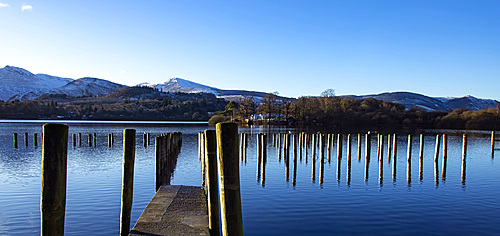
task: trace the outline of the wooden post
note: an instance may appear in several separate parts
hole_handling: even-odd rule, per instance
[[[147,135],[144,131],[143,136],[143,146],[146,147],[147,147]]]
[[[337,173],[336,171],[337,177],[337,181],[341,180],[340,179],[341,172],[341,168],[342,150],[342,146],[343,148],[342,141],[342,134],[339,133],[337,136]]]
[[[94,147],[97,147],[97,134],[95,133],[93,133],[93,141]]]
[[[492,130],[491,137],[491,158],[494,158],[495,142],[496,135],[494,130],[493,132]]]
[[[378,137],[377,142],[377,160],[378,160],[380,159],[381,151],[380,134],[377,134],[377,139]]]
[[[297,156],[295,151],[294,153],[293,166],[292,181],[292,185],[294,186],[296,185],[296,181],[297,165]],[[300,134],[299,133],[296,137],[295,135],[293,136],[294,150],[297,146],[297,138],[301,139],[300,138]],[[301,148],[302,147],[298,147],[300,151]]]
[[[408,141],[407,158],[407,184],[410,184],[411,182],[411,161],[412,143],[412,136],[410,133],[408,136]]]
[[[13,138],[14,148],[18,148],[18,134],[16,133],[14,133]]]
[[[444,134],[442,135],[443,143],[443,159],[447,159],[447,148],[448,138],[446,134]]]
[[[346,179],[347,185],[348,186],[350,186],[351,174],[351,134],[348,134],[347,141],[347,166],[346,171],[347,171],[346,175],[347,181]]]
[[[72,139],[73,147],[76,147],[76,135],[74,132],[72,135]]]
[[[380,135],[380,143],[379,148],[380,146],[379,164],[379,184],[382,185],[383,181],[383,152],[384,136],[382,135]]]
[[[465,185],[466,175],[466,164],[467,146],[467,134],[463,134],[463,141],[462,152],[462,156],[461,181],[462,185]]]
[[[316,159],[316,146],[317,140],[316,142],[317,137],[316,134],[313,134],[312,137],[312,158],[313,160]]]
[[[447,151],[444,151],[443,155],[442,166],[442,170],[441,177],[444,182],[446,179],[447,161]],[[444,144],[447,143],[447,136],[446,138],[444,133],[443,136],[443,148],[445,148],[448,146]]]
[[[210,235],[220,235],[219,220],[219,198],[218,193],[219,185],[218,187],[217,164],[217,153],[216,131],[212,130],[205,130],[204,136],[205,144],[205,164],[208,176],[207,180],[207,201],[209,217],[209,226]]]
[[[259,132],[256,136],[256,140],[257,156],[257,165],[256,172],[257,180],[259,180],[260,179],[261,167],[262,154],[261,141],[261,135]]]
[[[435,181],[437,185],[438,183],[438,175],[439,177],[438,162],[439,153],[440,143],[440,135],[437,135],[436,138],[435,156],[434,157],[434,169]],[[444,139],[443,137],[443,141],[444,143]]]
[[[82,146],[82,135],[80,132],[78,135],[79,146]]]
[[[88,146],[91,147],[92,147],[92,134],[89,133],[88,136]]]
[[[65,207],[66,203],[67,164],[68,129],[68,126],[59,124],[44,124],[43,129],[42,154],[42,177],[41,190],[42,194],[41,199],[41,236],[47,236],[51,235],[59,236],[64,235]]]
[[[319,140],[320,156],[320,160],[319,158],[320,164],[320,172],[319,179],[320,185],[323,184],[324,170],[324,162],[325,154],[324,156],[325,144],[325,135],[323,134],[319,134]]]
[[[236,236],[243,235],[242,217],[239,173],[238,152],[238,145],[237,141],[238,129],[237,124],[233,123],[218,123],[216,126],[216,132],[218,149],[217,156],[218,154],[219,174],[220,185],[219,187],[220,193],[222,236]]]
[[[304,140],[305,138],[304,145],[304,159],[306,164],[307,164],[308,158],[308,147],[307,147],[309,140],[309,136],[308,134],[304,134]]]
[[[265,186],[265,173],[267,158],[267,134],[263,134],[265,135],[262,135],[262,144],[261,146],[263,147],[262,157],[261,180],[261,186]]]
[[[367,133],[366,135],[365,133],[365,175],[364,173],[365,181],[369,180],[368,179],[369,173],[370,152],[371,152],[371,135]]]
[[[120,235],[124,236],[129,234],[130,228],[130,221],[133,198],[133,184],[134,172],[135,150],[135,143],[136,129],[125,129],[123,139],[123,176],[122,189],[121,204],[120,227]]]
[[[420,134],[420,143],[419,160],[419,180],[422,181],[423,177],[423,154],[424,142],[424,138],[423,134]]]
[[[37,133],[34,133],[34,147],[37,147],[38,146]]]
[[[393,134],[393,157],[394,161],[395,161],[397,153],[397,134]]]
[[[388,153],[387,157],[389,164],[391,160],[391,158],[392,151],[391,148],[392,148],[391,145],[391,135],[389,134],[388,133],[387,138]]]
[[[362,140],[361,142],[361,135],[362,134],[358,133],[358,141],[357,139],[358,143],[358,150],[357,148],[358,154],[358,162],[360,162],[361,156],[361,148],[362,150],[361,144]]]
[[[25,132],[24,141],[25,139],[25,146],[28,147],[28,142],[29,144],[28,139],[28,134],[29,133]]]

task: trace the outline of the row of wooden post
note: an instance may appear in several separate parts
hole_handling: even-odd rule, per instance
[[[80,146],[82,146],[82,135],[83,134],[79,133],[78,134],[74,133],[73,135],[72,133],[72,143],[73,147]],[[95,146],[93,147],[97,146],[97,134],[95,133],[91,133],[89,134],[88,135],[88,146],[90,147]],[[145,147],[150,146],[150,133],[144,133],[143,136],[143,146]],[[114,145],[114,140],[113,133],[109,133],[107,138],[108,146],[108,147],[112,147],[113,143]],[[13,136],[13,142],[14,148],[18,148],[19,147],[18,140],[18,133],[14,133]],[[25,146],[28,147],[29,141],[29,136],[27,132],[26,132],[24,136]],[[38,147],[38,134],[34,132],[34,147]],[[43,138],[43,133],[42,136]]]
[[[68,126],[61,124],[46,124],[43,126],[42,145],[42,163],[41,198],[41,235],[51,235],[60,236],[64,235],[64,229],[66,198],[68,133]],[[130,220],[133,198],[133,185],[135,154],[136,134],[135,129],[125,129],[123,136],[123,170],[120,218],[120,235],[128,235],[130,228]],[[180,133],[173,133],[175,134],[163,135],[159,138],[166,147],[160,150],[169,150],[178,153],[180,149],[182,140]],[[156,162],[164,160],[158,156],[165,155],[169,155],[159,151]],[[163,141],[163,137],[169,137],[173,144],[168,146],[168,142]],[[170,163],[164,161],[159,163],[165,164],[168,168]],[[112,135],[108,135],[108,140],[112,140]],[[157,168],[157,176],[159,170]]]
[[[243,233],[239,171],[239,149],[238,128],[235,123],[220,123],[216,125],[216,130],[205,130],[205,132],[199,134],[199,155],[202,173],[203,185],[206,191],[209,216],[209,227],[210,235],[219,235],[221,231],[223,236],[234,235],[243,235]],[[221,223],[221,227],[219,230],[219,217]]]
[[[298,148],[294,141],[294,153],[297,153],[297,148],[299,151],[299,157],[302,161],[302,148],[305,152],[305,160],[307,164],[307,153],[308,147],[311,147],[312,155],[312,179],[314,182],[316,175],[316,148],[319,147],[320,172],[319,179],[321,185],[323,183],[324,161],[324,151],[326,147],[328,160],[330,163],[331,148],[335,135],[333,134],[309,134],[301,133],[297,135],[292,135],[292,139],[298,136]],[[387,137],[388,150],[387,151],[387,159],[389,163],[393,159],[392,170],[392,176],[394,181],[396,177],[397,138],[396,134],[386,136],[378,134],[377,151],[377,159],[379,162],[379,180],[381,184],[383,180],[383,169],[384,137]],[[439,176],[438,159],[441,145],[439,141],[443,140],[443,152],[441,176],[442,181],[446,179],[448,140],[447,135],[436,135],[436,145],[434,159],[434,169],[436,184],[439,182]],[[278,159],[281,160],[281,156],[282,148],[285,161],[285,177],[288,182],[289,171],[288,158],[290,145],[288,141],[291,134],[273,134],[273,146],[279,149]],[[365,180],[368,180],[368,176],[371,148],[371,134],[365,134]],[[343,134],[337,134],[337,180],[340,180],[343,140]],[[407,162],[407,182],[411,184],[411,170],[412,144],[413,134],[408,135]],[[463,133],[462,162],[462,183],[465,183],[465,177],[467,141],[467,135]],[[351,150],[351,135],[347,134],[347,183],[350,184]],[[419,180],[423,180],[423,149],[424,145],[423,134],[420,134],[419,169]],[[358,161],[361,156],[361,134],[358,135]],[[259,153],[256,158],[259,159]],[[493,132],[492,137],[495,137]],[[327,140],[325,145],[325,139]],[[295,185],[295,179],[293,181]]]
[[[15,133],[13,135],[13,142],[14,148],[18,148],[18,135],[19,134]],[[29,136],[28,132],[25,132],[24,138],[25,146],[28,147],[29,145]],[[38,134],[36,133],[34,133],[33,138],[34,136],[33,144],[34,142],[34,147],[38,147]]]
[[[160,135],[162,136],[155,137],[155,157],[156,169],[155,174],[155,192],[163,185],[170,185],[171,177],[175,169],[177,161],[177,158],[181,150],[182,144],[182,135],[179,131],[174,133],[169,133]]]

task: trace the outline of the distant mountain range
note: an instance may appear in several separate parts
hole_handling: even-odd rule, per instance
[[[129,86],[127,86],[96,78],[88,78],[88,77],[77,79],[66,78],[42,74],[34,74],[22,68],[7,66],[0,69],[0,99],[5,101],[18,99],[22,101],[37,99],[42,96],[46,97],[53,94],[63,94],[69,97],[99,97],[107,95]],[[439,110],[444,111],[459,108],[466,108],[472,110],[495,107],[500,102],[490,99],[481,99],[470,96],[466,96],[458,98],[431,97],[420,94],[407,92],[391,92],[371,95],[351,95],[347,97],[360,98],[370,98],[403,104],[407,109],[415,107],[419,107],[429,111]],[[252,96],[258,101],[268,93],[263,92],[240,90],[225,90],[212,87],[179,78],[172,78],[163,83],[153,84],[147,82],[136,85],[140,87],[151,87],[156,89],[161,92],[206,93],[211,93],[216,95],[216,96],[232,100],[246,96]]]

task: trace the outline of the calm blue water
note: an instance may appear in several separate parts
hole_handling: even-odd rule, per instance
[[[311,149],[308,161],[297,161],[296,181],[293,185],[293,161],[290,161],[289,180],[285,176],[285,161],[278,161],[278,153],[269,138],[265,183],[264,187],[257,179],[255,136],[250,136],[246,163],[241,163],[240,170],[243,217],[245,235],[331,235],[335,234],[358,235],[500,235],[500,166],[490,155],[490,138],[488,132],[470,132],[469,139],[466,182],[461,184],[461,131],[449,134],[448,166],[446,180],[439,179],[436,184],[434,177],[434,162],[435,134],[426,135],[424,150],[424,166],[423,179],[419,182],[418,163],[419,140],[416,136],[413,142],[411,183],[407,183],[406,168],[407,136],[398,137],[397,178],[392,180],[392,164],[387,161],[387,147],[384,151],[382,184],[379,180],[379,163],[376,159],[376,137],[372,138],[372,152],[368,180],[364,181],[364,145],[361,160],[357,159],[357,137],[353,137],[351,181],[347,184],[345,140],[340,176],[337,180],[336,151],[332,153],[331,163],[325,162],[323,184],[319,183],[319,161],[316,162],[315,181],[312,180]],[[183,132],[183,142],[172,184],[201,185],[201,179],[197,151],[197,132],[212,128],[202,124],[185,125],[166,123],[159,124],[151,123],[70,123],[70,134],[81,132],[84,138],[83,147],[68,148],[68,179],[65,235],[117,235],[119,231],[122,151],[121,136],[124,128],[136,128],[138,135],[147,132],[156,135],[168,132]],[[0,235],[40,235],[40,201],[41,147],[33,148],[33,133],[37,132],[41,143],[40,136],[42,123],[0,123],[0,210]],[[154,194],[154,146],[142,147],[142,135],[137,136],[134,188],[134,203],[132,214],[132,226]],[[86,140],[88,133],[98,133],[98,147],[88,147]],[[115,146],[107,148],[107,134],[111,132],[115,133]],[[19,133],[19,149],[14,149],[12,143],[13,132]],[[245,128],[239,132],[255,133],[269,130]],[[29,147],[24,146],[24,132],[30,132]],[[439,171],[441,175],[441,158],[440,154]],[[288,130],[270,130],[284,132]]]

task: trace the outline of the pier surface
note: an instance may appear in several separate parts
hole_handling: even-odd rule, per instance
[[[135,236],[140,235],[209,235],[208,226],[208,218],[206,198],[204,191],[201,187],[197,187],[176,185],[162,185],[139,218],[129,235]]]

